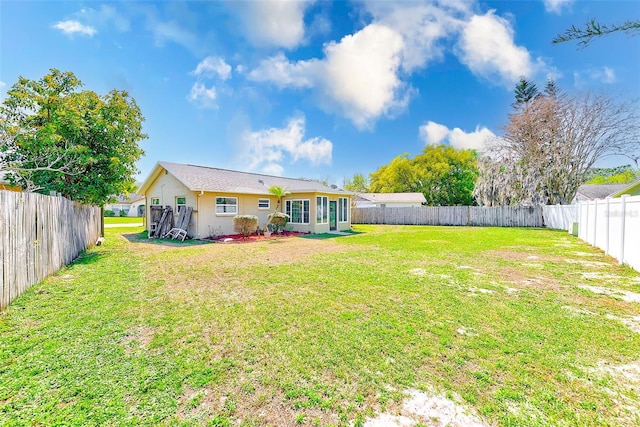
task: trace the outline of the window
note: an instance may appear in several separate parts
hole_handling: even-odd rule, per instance
[[[184,208],[186,207],[186,197],[176,197],[176,208],[175,212],[178,213]]]
[[[348,222],[348,198],[339,198],[338,211],[338,221],[341,222]]]
[[[289,215],[290,219],[289,222],[297,224],[309,224],[310,218],[310,202],[307,198],[307,200],[287,200],[285,203],[285,213]]]
[[[216,197],[216,214],[225,215],[225,214],[230,215],[234,215],[238,213],[238,208],[237,197]]]
[[[258,208],[261,209],[270,209],[270,199],[259,199],[258,202]]]
[[[160,205],[160,199],[158,198],[151,198],[151,205]]]
[[[328,198],[325,196],[318,196],[316,205],[317,209],[317,224],[324,224],[328,223]]]

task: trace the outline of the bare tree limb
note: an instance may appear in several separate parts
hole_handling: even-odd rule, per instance
[[[610,25],[601,24],[595,21],[595,19],[592,19],[586,23],[584,28],[578,28],[574,26],[568,29],[563,33],[556,36],[552,41],[553,45],[579,39],[578,45],[578,49],[583,49],[589,45],[594,38],[607,35],[616,32],[623,32],[630,36],[634,36],[640,34],[640,20],[630,20],[618,25],[614,24]]]

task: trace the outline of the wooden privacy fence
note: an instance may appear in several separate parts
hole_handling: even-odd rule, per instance
[[[87,248],[99,238],[101,225],[100,208],[76,203],[64,198],[47,196],[41,194],[0,191],[0,310],[6,308],[14,298],[20,295],[32,285],[39,282],[76,258],[80,252]]]
[[[458,206],[440,206],[438,207],[383,207],[353,208],[351,222],[355,224],[382,224],[405,225],[432,225],[455,226],[493,226],[516,227],[543,227],[542,207],[526,207],[514,206],[492,207]]]

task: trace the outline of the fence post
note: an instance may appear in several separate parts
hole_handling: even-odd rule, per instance
[[[595,199],[594,204],[595,211],[594,214],[594,223],[593,236],[593,240],[592,245],[597,246],[596,241],[597,243],[597,236],[598,208],[598,199]]]
[[[610,233],[609,231],[610,227],[610,197],[606,197],[606,211],[605,232],[605,248],[604,246],[605,254],[608,255],[609,253],[609,243],[610,237],[609,239]]]
[[[625,230],[626,208],[626,198],[629,196],[625,194],[621,198],[621,226],[620,247],[620,251],[619,264],[623,264],[625,259],[624,255],[625,241]]]

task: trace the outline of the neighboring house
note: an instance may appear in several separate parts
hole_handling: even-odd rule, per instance
[[[355,198],[355,207],[406,207],[415,206],[419,207],[426,204],[426,199],[423,193],[358,193]]]
[[[317,233],[350,229],[350,193],[326,186],[319,182],[305,179],[295,179],[215,168],[165,162],[158,162],[137,192],[143,194],[148,207],[153,205],[172,206],[175,217],[183,206],[193,206],[191,222],[188,230],[188,235],[195,238],[202,238],[222,234],[235,234],[233,227],[233,217],[239,214],[249,214],[258,216],[260,228],[266,224],[268,214],[274,211],[277,205],[277,198],[268,192],[271,186],[281,186],[289,192],[283,199],[279,210],[288,214],[290,218],[288,225],[293,231]],[[151,209],[147,209],[147,224],[151,224],[150,217]]]
[[[573,202],[587,201],[599,199],[605,199],[609,197],[615,198],[620,197],[625,194],[632,195],[640,195],[640,180],[630,184],[584,184],[579,187]]]
[[[626,195],[635,196],[640,195],[640,180],[630,184],[627,184],[627,187],[623,188],[623,189],[618,191],[611,196],[612,197],[621,197],[622,195]]]
[[[113,211],[116,216],[120,216],[121,211],[125,211],[125,216],[134,217],[142,217],[145,213],[145,200],[144,196],[137,194],[130,194],[128,195],[122,194],[113,202],[105,205],[104,209]]]

